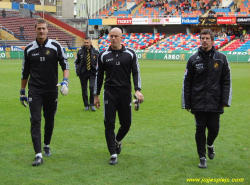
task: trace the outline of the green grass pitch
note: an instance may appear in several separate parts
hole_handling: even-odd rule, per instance
[[[174,185],[191,184],[187,179],[200,179],[200,181],[215,179],[226,179],[230,182],[225,184],[250,184],[249,171],[250,164],[249,160],[250,140],[250,63],[230,63],[233,86],[233,96],[231,108],[225,108],[225,112],[221,117],[221,123],[219,135],[214,144],[216,155],[214,160],[208,160],[208,169],[199,169],[197,166],[199,162],[194,138],[195,132],[194,116],[181,108],[181,90],[186,61],[140,60],[142,84],[142,90],[145,100],[138,112],[133,110],[133,120],[131,130],[123,141],[123,150],[118,156],[118,164],[114,166],[108,164],[109,155],[105,141],[103,119],[103,106],[101,102],[101,109],[95,112],[85,111],[82,102],[79,78],[75,74],[73,60],[69,60],[70,66],[69,93],[66,97],[59,94],[58,110],[56,116],[54,133],[52,139],[51,145],[52,157],[44,157],[44,164],[38,167],[32,167],[31,164],[35,156],[31,140],[30,131],[29,110],[20,104],[19,99],[22,60],[0,60],[1,79],[0,84],[1,93],[0,114],[0,185],[78,185],[83,184],[92,185]],[[44,119],[42,119],[42,134],[43,136]],[[61,71],[58,79],[62,79]],[[234,179],[237,183],[231,183]],[[116,129],[119,125],[117,120]]]

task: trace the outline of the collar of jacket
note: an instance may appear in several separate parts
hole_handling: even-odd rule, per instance
[[[122,45],[121,43],[122,47],[120,50],[121,52],[125,50],[125,48],[123,44]],[[110,47],[112,46],[109,46],[108,51],[116,51],[118,50],[114,50]]]
[[[82,46],[82,48],[85,52],[87,50],[85,46]],[[91,45],[89,50],[91,51],[93,48],[93,46]]]
[[[207,57],[207,53],[210,57],[208,58],[212,58],[214,56],[215,52],[215,48],[216,47],[212,46],[211,50],[210,50],[207,52],[205,52],[202,48],[202,46],[198,48],[198,53],[203,57],[201,58],[206,58]]]
[[[47,37],[42,46],[40,45],[37,38],[36,37],[36,41],[39,47],[43,47],[45,46],[48,41],[48,37]]]

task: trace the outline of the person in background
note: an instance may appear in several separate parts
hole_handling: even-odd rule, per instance
[[[226,32],[224,31],[223,30],[222,37],[222,38],[226,38],[227,36]]]
[[[234,9],[237,9],[237,6],[238,0],[234,0]]]
[[[109,33],[108,29],[105,29],[105,34],[107,37]]]
[[[23,24],[19,29],[20,31],[20,35],[23,40],[24,36],[23,34],[25,29]]]
[[[91,108],[92,111],[96,111],[94,104],[94,94],[93,96],[94,90],[94,86],[96,74],[97,59],[99,54],[98,50],[92,46],[91,38],[88,37],[84,39],[84,45],[78,50],[76,59],[75,60],[75,67],[76,73],[80,80],[81,84],[82,93],[82,97],[85,108],[84,110],[87,111]],[[89,82],[89,93],[90,91],[89,98],[89,102],[88,99],[88,93],[87,89],[88,85],[88,80]]]
[[[100,37],[103,37],[104,35],[104,29],[102,28],[100,32]]]
[[[6,13],[5,8],[3,8],[2,13],[2,17],[5,18],[6,18]]]
[[[33,13],[30,9],[30,18],[33,18]]]

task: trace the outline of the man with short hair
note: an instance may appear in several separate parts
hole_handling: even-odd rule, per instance
[[[142,102],[144,98],[141,92],[141,82],[139,65],[137,57],[134,51],[129,48],[125,48],[122,44],[122,30],[116,27],[110,31],[110,39],[111,43],[110,47],[105,50],[101,52],[98,58],[98,67],[96,79],[95,84],[95,88],[94,95],[95,93],[94,102],[98,110],[100,107],[100,101],[99,96],[103,82],[105,73],[104,96],[104,115],[105,135],[108,148],[109,152],[111,156],[109,162],[109,164],[113,165],[117,163],[117,156],[121,151],[122,144],[121,142],[128,132],[130,128],[132,120],[132,115],[131,104],[132,100],[131,93],[131,73],[132,73],[134,85],[135,94],[139,102]],[[120,123],[120,127],[116,136],[114,130],[115,128],[116,112],[118,112],[119,119]]]
[[[51,155],[50,146],[49,147],[54,127],[54,120],[57,109],[58,97],[58,86],[62,86],[60,91],[63,95],[67,95],[68,91],[68,87],[69,67],[66,55],[62,47],[58,42],[47,37],[48,30],[48,26],[46,21],[42,19],[38,19],[35,25],[36,40],[27,45],[24,51],[21,82],[20,99],[22,106],[27,107],[26,101],[29,104],[31,128],[31,136],[36,156],[32,164],[34,166],[38,166],[43,163],[43,159],[41,145],[41,112],[43,107],[43,115],[45,119],[44,136],[44,146],[43,144],[44,155],[48,157]],[[58,61],[63,71],[63,82],[58,84]],[[28,82],[28,98],[25,93],[25,89]]]
[[[78,50],[76,59],[75,60],[75,67],[76,73],[80,80],[81,84],[82,93],[82,97],[85,108],[84,110],[87,111],[90,109],[93,111],[96,111],[94,104],[94,97],[93,92],[94,94],[94,89],[96,70],[97,62],[97,58],[99,54],[99,51],[92,46],[92,44],[91,39],[88,37],[84,39],[84,45]],[[88,90],[87,92],[88,80],[89,82],[89,93],[90,91],[89,98],[89,102],[88,99]]]
[[[229,63],[225,55],[214,49],[214,35],[211,29],[203,29],[200,34],[201,46],[196,53],[191,56],[188,60],[184,76],[182,92],[182,108],[194,114],[195,117],[196,131],[195,137],[197,146],[197,151],[200,159],[199,168],[207,168],[206,155],[206,146],[207,144],[208,155],[209,159],[213,159],[215,155],[215,152],[213,144],[219,132],[220,113],[221,115],[224,111],[224,107],[230,107],[232,95],[232,87],[231,80]],[[208,135],[206,139],[206,127],[208,130]]]

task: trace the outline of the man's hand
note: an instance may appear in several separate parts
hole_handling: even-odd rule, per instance
[[[21,89],[20,92],[20,100],[21,104],[25,107],[27,107],[28,101],[28,99],[26,95],[25,94],[25,89]],[[25,104],[25,102],[26,102],[26,103]]]
[[[95,95],[94,98],[94,104],[98,110],[100,107],[100,102],[99,95]]]
[[[140,104],[141,103],[144,101],[144,98],[141,92],[140,91],[136,91],[135,94],[137,100],[138,98]]]
[[[134,108],[137,112],[139,109],[140,103],[142,103],[144,99],[143,95],[139,92],[141,91],[136,91],[135,95],[134,96],[135,99],[133,100],[134,106]]]
[[[63,78],[63,82],[62,82],[56,85],[58,86],[62,86],[60,90],[61,94],[65,96],[66,95],[68,94],[68,78]]]

